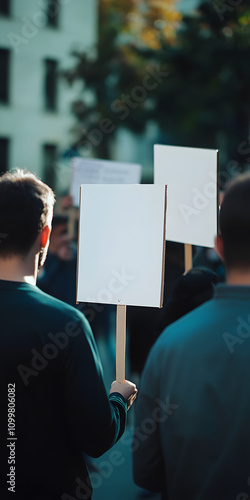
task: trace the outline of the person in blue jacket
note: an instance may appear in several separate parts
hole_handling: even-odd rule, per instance
[[[213,298],[166,328],[154,345],[147,360],[141,380],[139,397],[135,409],[135,427],[133,449],[133,473],[136,484],[148,490],[161,493],[163,500],[241,500],[250,498],[250,434],[249,430],[250,408],[249,386],[250,374],[250,174],[237,176],[226,190],[220,213],[220,233],[216,238],[216,248],[226,267],[226,284],[218,284]]]

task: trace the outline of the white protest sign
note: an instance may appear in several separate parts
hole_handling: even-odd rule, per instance
[[[205,149],[159,145],[154,145],[154,184],[168,184],[168,207],[167,230],[167,240],[193,245],[208,247],[214,247],[214,238],[217,233],[218,209],[218,194],[219,154],[218,150]]]
[[[142,166],[138,164],[95,159],[89,159],[78,157],[72,158],[72,175],[70,192],[73,200],[73,206],[79,207],[79,189],[81,184],[138,184],[141,180]]]
[[[163,291],[163,278],[165,239],[166,196],[166,186],[158,185],[96,185],[86,184],[81,186],[80,206],[77,298],[77,302],[87,302],[158,307],[162,307]]]

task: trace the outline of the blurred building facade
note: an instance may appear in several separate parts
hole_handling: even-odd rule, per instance
[[[70,143],[70,131],[75,122],[71,111],[71,105],[81,90],[76,83],[71,87],[59,77],[59,70],[65,67],[73,66],[71,50],[89,50],[95,45],[97,37],[97,0],[1,0],[0,5],[0,171],[2,172],[14,167],[26,168],[36,173],[53,187],[58,180],[55,178],[57,173],[56,168],[51,168]]]

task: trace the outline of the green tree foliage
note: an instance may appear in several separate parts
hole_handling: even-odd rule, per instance
[[[94,155],[108,159],[110,143],[119,127],[126,127],[137,133],[141,133],[150,119],[159,125],[160,135],[159,140],[168,144],[197,147],[217,148],[221,150],[221,162],[224,170],[231,159],[239,169],[244,169],[250,161],[249,117],[250,113],[250,81],[249,44],[250,0],[217,0],[200,2],[195,13],[184,17],[180,25],[180,19],[173,8],[165,12],[158,10],[163,6],[163,2],[136,2],[132,0],[118,3],[111,0],[101,0],[100,5],[100,30],[96,56],[92,59],[86,54],[75,53],[77,63],[74,69],[63,74],[71,82],[78,78],[83,79],[86,89],[91,89],[93,100],[91,105],[82,100],[74,103],[73,110],[77,118],[77,145],[82,147],[83,154],[91,154],[90,146],[93,146]],[[145,76],[157,68],[161,71],[169,73],[168,77],[162,78],[154,88],[141,93],[141,99],[133,99],[134,89],[139,86],[143,86]],[[139,24],[138,12],[143,18],[143,23]]]
[[[94,54],[73,52],[77,64],[73,69],[62,72],[63,77],[71,84],[76,80],[83,80],[84,88],[90,91],[92,99],[83,92],[83,98],[73,103],[72,110],[76,117],[75,135],[77,140],[72,146],[80,150],[81,154],[105,158],[110,156],[109,146],[119,127],[126,127],[139,134],[144,130],[147,120],[148,112],[152,107],[153,103],[151,97],[152,92],[145,90],[136,95],[136,101],[131,94],[138,86],[143,87],[143,78],[149,74],[145,68],[147,64],[143,50],[147,49],[154,52],[161,46],[161,41],[171,44],[175,39],[175,31],[182,17],[174,8],[176,0],[123,0],[118,3],[116,0],[99,0],[99,28],[98,41]]]
[[[228,160],[234,160],[239,164],[239,169],[243,169],[250,160],[249,135],[250,99],[250,67],[248,63],[250,52],[249,22],[250,16],[250,1],[223,1],[201,2],[195,16],[188,16],[183,19],[182,27],[178,36],[178,43],[174,46],[162,45],[161,50],[157,51],[157,58],[160,64],[167,63],[169,74],[167,81],[159,88],[155,98],[155,111],[159,125],[169,143],[178,145],[198,147],[219,148],[222,153],[222,165],[224,169]],[[151,53],[153,59],[156,55]]]

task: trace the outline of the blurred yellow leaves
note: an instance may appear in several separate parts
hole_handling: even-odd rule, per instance
[[[239,24],[243,26],[249,26],[250,24],[250,12],[248,11],[243,14],[243,15],[239,17]]]
[[[176,8],[176,4],[178,0],[120,0],[119,3],[115,0],[100,0],[100,10],[102,14],[102,18],[106,18],[107,13],[119,16],[119,20],[121,35],[124,34],[131,43],[137,46],[144,47],[156,50],[160,48],[162,42],[170,44],[173,43],[176,37],[176,32],[182,20],[182,15]]]

